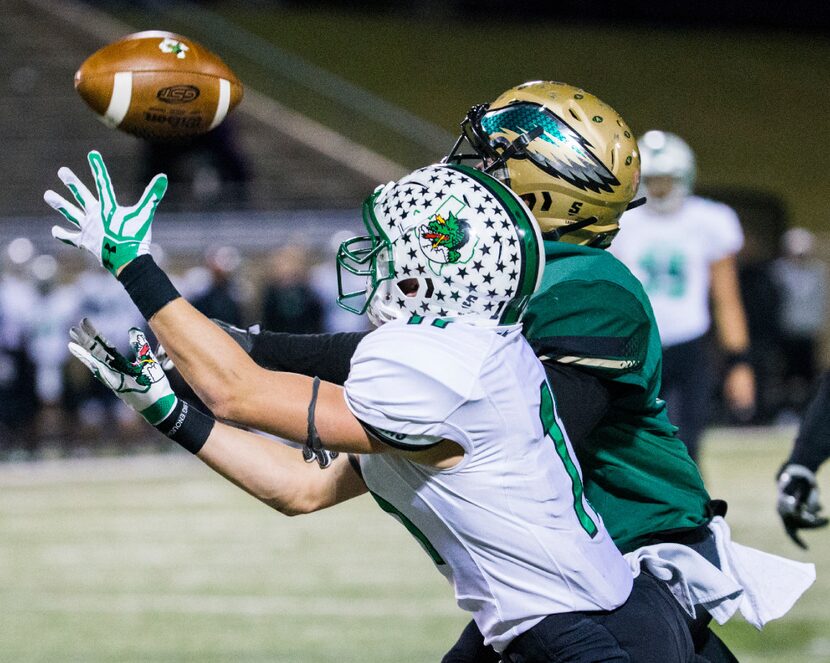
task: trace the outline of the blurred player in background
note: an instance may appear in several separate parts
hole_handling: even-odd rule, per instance
[[[772,264],[771,274],[779,291],[780,303],[779,322],[779,341],[783,355],[784,365],[781,388],[784,402],[780,420],[800,419],[803,415],[806,405],[815,389],[819,368],[818,354],[820,338],[826,319],[826,305],[828,290],[827,265],[815,255],[815,235],[805,228],[794,227],[787,230],[781,238],[781,254]]]
[[[723,393],[733,413],[743,419],[751,416],[755,403],[754,375],[749,362],[749,336],[737,278],[736,255],[743,245],[743,234],[738,217],[729,206],[692,195],[696,171],[694,155],[688,145],[676,135],[661,131],[649,131],[638,140],[642,162],[642,188],[648,200],[643,207],[626,213],[611,250],[642,283],[653,307],[663,348],[662,397],[666,400],[669,414],[693,459],[698,460],[700,439],[708,422],[713,384],[713,374],[708,337],[713,316],[725,367]]]
[[[819,501],[820,497],[815,475],[819,468],[830,456],[830,370],[823,375],[818,389],[808,407],[789,458],[784,464],[778,474],[778,496],[777,509],[788,534],[802,549],[807,547],[798,534],[798,530],[825,527],[828,523],[828,519],[820,515],[822,508]]]
[[[34,244],[28,239],[20,237],[9,242],[0,258],[0,458],[30,457],[35,451],[34,423],[37,411],[37,401],[35,373],[31,351],[31,333],[38,317],[39,294],[29,268],[35,254]]]
[[[204,263],[207,278],[203,291],[193,297],[193,303],[194,307],[208,317],[213,317],[238,321],[234,324],[243,324],[243,298],[237,283],[236,278],[242,259],[240,252],[235,246],[212,246],[205,252]]]
[[[298,242],[285,245],[273,250],[268,259],[268,269],[263,286],[261,299],[262,325],[269,329],[295,333],[317,333],[323,331],[325,308],[316,291],[309,282],[309,272],[312,261],[312,252],[305,246]],[[222,316],[207,316],[222,318]]]
[[[693,647],[679,604],[660,581],[637,567],[636,579],[583,494],[581,476],[543,369],[517,325],[544,269],[541,236],[532,216],[514,193],[490,176],[463,165],[432,165],[376,190],[363,204],[367,236],[346,241],[340,251],[339,269],[366,276],[362,292],[342,293],[341,301],[368,315],[379,327],[360,341],[344,388],[309,377],[261,370],[225,333],[184,300],[149,254],[151,222],[168,183],[157,175],[135,207],[118,207],[100,154],[91,151],[89,158],[99,196],[95,197],[68,168],[58,171],[80,207],[49,191],[44,199],[77,228],[52,228],[55,238],[91,252],[124,286],[191,386],[219,417],[305,444],[326,471],[305,463],[297,451],[263,437],[217,422],[177,398],[139,330],[129,332],[137,360],[129,363],[85,320],[71,332],[70,350],[103,382],[151,423],[224,476],[274,508],[292,514],[316,511],[370,491],[383,509],[402,521],[453,585],[459,606],[472,613],[485,638],[506,660],[544,663],[553,660],[669,662],[693,661]],[[333,457],[325,448],[354,455]]]

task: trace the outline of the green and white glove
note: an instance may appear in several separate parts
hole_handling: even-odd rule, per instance
[[[115,393],[125,403],[140,414],[152,425],[156,426],[171,414],[178,401],[163,370],[151,350],[144,333],[140,329],[132,328],[129,332],[129,340],[137,359],[131,363],[100,335],[89,319],[84,318],[78,327],[70,328],[71,341],[68,346],[71,353],[87,366],[96,378]]]
[[[149,253],[151,238],[151,227],[156,208],[166,192],[168,182],[166,174],[157,174],[147,186],[138,203],[130,207],[122,207],[118,205],[107,169],[99,152],[91,151],[88,155],[88,161],[94,178],[97,191],[97,198],[68,167],[59,168],[58,176],[71,192],[78,205],[71,203],[52,190],[47,190],[44,195],[45,202],[64,216],[75,227],[70,230],[57,225],[52,228],[52,235],[60,241],[87,250],[94,255],[101,265],[117,276],[119,269],[139,256]]]

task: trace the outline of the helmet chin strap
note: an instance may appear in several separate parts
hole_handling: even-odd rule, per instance
[[[580,230],[596,222],[596,217],[588,217],[575,223],[560,227],[553,230],[542,233],[543,239],[549,241],[559,241],[563,235]],[[645,204],[647,200],[644,196],[630,202],[626,207],[626,211],[639,207]],[[598,236],[598,243],[604,241],[605,237],[608,233],[603,233]]]
[[[625,211],[628,211],[634,209],[643,205],[647,202],[647,198],[644,196],[633,200],[626,206]]]
[[[566,234],[580,230],[588,226],[593,224],[597,221],[596,217],[588,217],[575,223],[564,226],[542,233],[543,239],[549,241],[558,241]]]

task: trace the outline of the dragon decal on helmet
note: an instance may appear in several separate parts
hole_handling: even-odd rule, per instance
[[[440,275],[441,271],[440,265],[462,262],[468,262],[477,242],[470,248],[470,224],[451,210],[446,218],[441,215],[446,213],[439,209],[428,223],[420,227],[421,249],[427,257],[431,268],[435,274]],[[463,206],[461,202],[454,198],[451,200]],[[435,265],[439,266],[437,271]]]
[[[367,313],[375,324],[417,315],[464,319],[475,324],[512,324],[518,321],[541,278],[544,260],[540,231],[527,207],[515,193],[491,176],[464,165],[436,164],[416,171],[398,181],[379,188],[363,204],[363,218],[368,234],[342,243],[337,257],[339,293],[338,302],[342,307],[357,313]],[[365,287],[349,290],[345,287],[347,274],[365,279]]]

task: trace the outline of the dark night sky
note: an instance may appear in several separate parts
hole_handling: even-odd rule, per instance
[[[526,20],[534,17],[546,21],[580,21],[634,24],[654,24],[663,27],[710,27],[782,30],[789,31],[823,32],[830,37],[830,3],[826,0],[795,0],[787,3],[776,0],[668,0],[661,2],[650,0],[518,0],[414,0],[404,3],[392,0],[364,0],[360,2],[346,2],[334,0],[284,0],[278,4],[308,7],[314,5],[368,11],[384,11],[415,14],[441,14],[468,19]],[[269,4],[266,0],[260,4]]]

